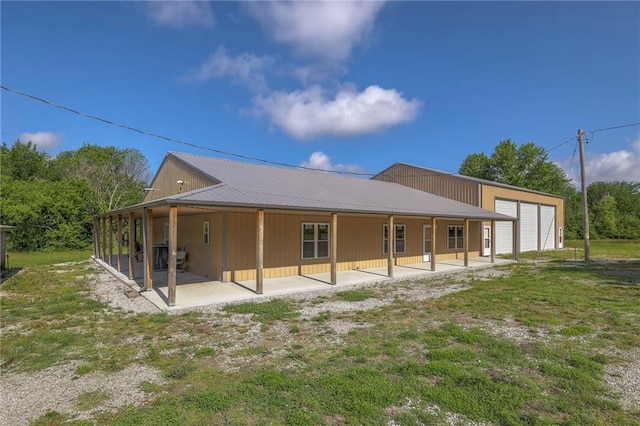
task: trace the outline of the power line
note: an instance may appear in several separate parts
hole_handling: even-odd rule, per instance
[[[549,152],[561,147],[576,139],[575,135],[574,137],[573,135],[572,137],[561,143],[551,148],[545,150],[545,153],[549,153]]]
[[[588,131],[591,133],[594,133],[611,130],[628,127],[639,126],[640,126],[640,122],[636,122],[638,123],[633,123],[616,126],[605,128],[597,129]]]
[[[69,107],[52,102],[40,97],[16,90],[10,88],[1,84],[0,86],[3,90],[46,104],[46,105],[107,124],[148,136],[187,146],[212,152],[222,155],[279,166],[306,170],[345,175],[364,176],[370,177],[379,175],[388,177],[390,175],[336,170],[329,170],[264,159],[259,157],[255,157],[222,150],[201,145],[181,140],[147,131],[141,129],[77,110]],[[639,126],[640,122],[593,130],[589,131],[590,134],[627,127]],[[576,139],[573,135],[572,137],[544,151],[548,153],[565,145]],[[459,175],[456,173],[439,171],[440,173],[448,175]],[[422,177],[425,175],[404,175],[404,177]]]
[[[45,104],[78,115],[141,134],[175,143],[213,152],[218,154],[235,157],[248,160],[286,167],[330,173],[363,176],[375,176],[371,173],[353,172],[349,171],[329,170],[274,161],[245,155],[208,147],[158,134],[127,125],[73,109],[27,93],[22,92],[0,85],[0,88],[7,91]]]

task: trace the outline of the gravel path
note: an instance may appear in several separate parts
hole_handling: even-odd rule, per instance
[[[75,370],[81,363],[75,362],[65,365],[51,367],[36,373],[3,374],[0,381],[0,418],[3,426],[16,426],[25,425],[49,411],[55,411],[62,414],[69,414],[79,419],[88,418],[94,413],[107,410],[113,410],[128,404],[143,402],[149,396],[140,389],[140,384],[145,381],[161,384],[165,382],[158,371],[143,365],[131,365],[119,372],[110,374],[101,372],[95,372],[79,376],[75,376]],[[77,397],[90,392],[100,392],[106,394],[106,399],[96,406],[86,411],[80,411],[76,405]]]
[[[92,263],[91,268],[95,270],[97,274],[95,279],[89,283],[93,295],[99,300],[108,304],[113,308],[120,309],[133,314],[146,313],[158,313],[163,312],[146,298],[138,296],[137,290],[134,290],[102,268]],[[127,293],[131,294],[133,297],[128,296]]]

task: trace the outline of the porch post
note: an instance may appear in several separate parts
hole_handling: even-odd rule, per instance
[[[518,260],[517,253],[518,230],[518,222],[519,221],[516,220],[512,221],[512,259],[514,260]]]
[[[387,249],[388,253],[388,276],[393,279],[393,270],[395,238],[394,220],[394,216],[390,215],[388,218],[388,245]]]
[[[93,224],[93,232],[94,254],[94,259],[96,259],[100,257],[99,248],[99,238],[98,223],[98,219],[94,217]]]
[[[430,258],[431,264],[431,271],[436,271],[436,218],[432,216],[431,221],[431,260]]]
[[[177,270],[176,266],[177,256],[177,206],[173,205],[169,207],[169,248],[168,271],[168,292],[169,306],[174,306],[176,298],[176,274]]]
[[[495,225],[496,221],[495,220],[491,220],[491,226],[490,245],[491,259],[491,263],[495,263]]]
[[[107,218],[103,217],[101,221],[102,223],[101,231],[102,239],[102,258],[100,258],[104,261],[106,261],[107,255],[107,249],[106,228],[106,222]]]
[[[108,232],[109,238],[108,242],[109,250],[109,260],[108,262],[109,266],[112,266],[113,256],[113,216],[110,215],[109,218]]]
[[[122,239],[123,235],[122,231],[123,225],[122,221],[123,221],[121,214],[118,214],[117,221],[117,242],[118,240],[117,247],[118,253],[117,264],[117,268],[118,272],[122,272],[123,260],[123,250]]]
[[[143,282],[144,290],[148,291],[152,290],[153,283],[152,278],[153,246],[152,248],[153,240],[153,213],[151,208],[144,208],[143,211],[143,261]]]
[[[464,221],[464,225],[463,229],[464,235],[463,234],[464,242],[463,240],[464,250],[464,266],[467,267],[469,266],[469,219],[465,218]]]
[[[337,213],[331,213],[331,233],[330,237],[331,241],[330,255],[331,259],[331,284],[337,284],[337,238],[338,234],[337,227]]]
[[[133,280],[135,278],[136,248],[135,241],[136,243],[136,235],[135,216],[135,212],[129,212],[128,226],[129,230],[129,245],[128,249],[129,255],[129,274],[128,272],[129,279]]]
[[[257,211],[256,245],[256,292],[259,294],[263,294],[263,283],[264,261],[264,210],[261,209]]]

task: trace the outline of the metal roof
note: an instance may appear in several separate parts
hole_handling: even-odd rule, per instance
[[[221,183],[204,188],[170,196],[141,205],[165,204],[200,205],[336,212],[387,214],[410,216],[463,218],[489,220],[514,220],[515,218],[403,186],[398,184],[320,172],[284,168],[174,152],[167,154],[212,177]]]
[[[435,169],[400,162],[396,162],[371,178],[371,179],[375,179],[376,177],[385,175],[392,167],[398,165],[410,167],[442,175],[449,176],[459,179],[483,184],[526,192],[538,194],[556,198],[564,199],[563,196],[530,189],[502,183],[484,179],[464,175],[457,173],[447,172]]]

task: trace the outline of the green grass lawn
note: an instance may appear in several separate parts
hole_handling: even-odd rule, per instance
[[[8,252],[8,267],[11,269],[38,266],[46,266],[61,263],[80,261],[87,260],[93,253],[93,249],[87,249],[83,250],[61,251],[48,251],[26,252]]]
[[[28,267],[2,285],[2,325],[11,329],[3,333],[1,350],[3,373],[36,371],[73,360],[81,362],[75,374],[118,371],[133,363],[143,363],[161,370],[167,385],[146,384],[140,389],[154,395],[148,403],[95,414],[90,422],[74,421],[64,414],[50,412],[36,424],[95,424],[129,425],[270,424],[312,425],[389,424],[390,419],[401,425],[446,424],[452,412],[462,421],[489,422],[496,425],[640,425],[640,411],[626,411],[604,381],[606,365],[624,362],[625,356],[640,346],[640,242],[593,242],[591,263],[573,262],[573,250],[523,254],[524,261],[495,268],[493,277],[470,272],[470,289],[435,299],[415,300],[397,295],[387,286],[344,291],[299,301],[287,299],[232,305],[216,313],[129,315],[89,298],[87,284],[91,271],[84,264]],[[308,319],[300,314],[300,307],[332,302],[353,303],[392,297],[389,303],[375,309],[338,312],[324,311]],[[108,393],[90,393],[79,396],[76,407],[90,409],[108,398]],[[399,283],[402,288],[441,286],[458,282],[459,277],[451,276],[417,284]],[[337,324],[353,324],[349,332],[339,334],[331,326]]]

